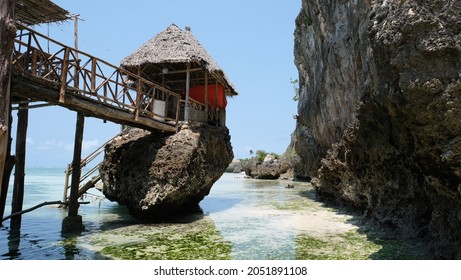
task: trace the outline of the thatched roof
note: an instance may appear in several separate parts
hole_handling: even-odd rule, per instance
[[[127,69],[134,69],[134,67],[149,65],[158,65],[160,70],[163,65],[177,65],[191,63],[201,67],[213,75],[227,87],[228,91],[228,95],[238,95],[232,84],[228,79],[223,71],[196,38],[189,29],[183,30],[174,24],[172,24],[165,30],[148,41],[132,54],[124,58],[121,62],[121,66]]]
[[[56,22],[68,20],[70,16],[69,12],[60,7],[49,0],[16,0],[15,9],[15,15],[17,20],[27,25],[33,25],[37,24],[46,23]]]

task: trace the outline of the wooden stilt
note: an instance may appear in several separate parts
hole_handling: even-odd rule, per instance
[[[78,210],[79,206],[78,199],[79,183],[80,185],[81,165],[80,166],[81,159],[81,155],[83,138],[84,126],[84,115],[78,112],[77,117],[75,139],[74,148],[74,152],[72,166],[72,174],[70,195],[68,201],[68,216],[64,219],[62,227],[62,233],[69,233],[80,232],[83,230],[82,217],[78,215]]]
[[[12,132],[11,125],[12,121],[11,120],[11,116],[10,114],[9,128],[7,132],[7,137],[8,141],[7,145],[6,154],[5,166],[4,168],[2,181],[0,181],[0,189],[1,187],[0,196],[0,218],[4,216],[9,183],[11,173],[15,164],[15,157],[11,155],[11,130]],[[10,108],[10,112],[12,111]]]
[[[12,202],[12,213],[23,211],[24,189],[25,168],[26,150],[26,142],[28,122],[28,103],[22,103],[19,105],[18,116],[17,132],[16,143],[16,161],[14,182]],[[21,224],[21,215],[11,218],[11,228],[15,228],[19,229]]]
[[[11,61],[13,49],[13,45],[16,29],[14,23],[14,14],[15,0],[2,0],[0,3],[0,183],[4,182],[3,178],[7,171],[7,160],[10,156],[8,151],[8,147],[10,139],[8,131],[9,130],[10,110],[10,92],[11,70]],[[0,211],[3,217],[4,206],[4,204],[0,206]],[[6,193],[6,191],[2,191],[2,184],[0,187],[0,193]]]

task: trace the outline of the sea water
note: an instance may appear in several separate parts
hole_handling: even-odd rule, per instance
[[[0,228],[0,259],[58,260],[63,259],[224,259],[258,260],[327,259],[425,259],[429,256],[420,242],[396,239],[394,234],[372,229],[359,221],[359,217],[344,209],[328,206],[319,201],[311,184],[304,182],[293,182],[278,180],[262,180],[248,179],[242,174],[225,173],[213,186],[209,195],[202,200],[198,211],[160,222],[141,221],[130,215],[126,207],[105,199],[99,191],[93,189],[82,199],[90,204],[80,205],[79,214],[83,217],[84,231],[77,235],[63,235],[61,231],[62,221],[67,215],[67,210],[53,206],[45,206],[23,215],[20,230],[10,228],[10,222],[6,220]],[[25,185],[24,210],[46,201],[62,200],[65,178],[63,169],[47,169],[31,168],[26,171]],[[11,181],[5,215],[11,214],[12,181]]]
[[[243,174],[235,174],[225,173],[214,185],[209,195],[200,203],[201,213],[199,218],[193,212],[194,219],[201,220],[206,219],[231,247],[230,258],[235,259],[295,259],[295,238],[299,230],[289,224],[289,220],[293,218],[293,211],[297,211],[296,207],[308,208],[308,194],[313,190],[308,183],[295,183],[295,189],[286,189],[287,181],[267,181],[246,179]],[[103,198],[102,194],[95,190],[91,190],[92,194],[85,198],[90,204],[80,206],[79,213],[83,218],[85,229],[79,237],[69,237],[61,234],[62,220],[67,216],[67,211],[56,206],[45,206],[23,215],[20,231],[10,229],[10,221],[5,221],[0,230],[0,259],[90,259],[101,258],[100,248],[95,240],[104,240],[104,245],[120,243],[112,233],[116,229],[127,227],[135,227],[141,223],[130,215],[125,207]],[[24,210],[46,201],[62,200],[65,175],[63,169],[29,168],[25,178]],[[11,213],[12,182],[10,183],[5,216]],[[170,225],[162,225],[164,229],[173,231],[181,222],[175,221]],[[143,229],[160,227],[160,224],[143,225]],[[194,222],[186,221],[184,223],[189,229],[194,227]],[[293,205],[298,201],[301,205]]]

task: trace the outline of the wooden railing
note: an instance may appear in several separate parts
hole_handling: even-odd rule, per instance
[[[225,110],[217,107],[208,102],[208,107],[204,104],[191,98],[189,100],[189,110],[190,114],[189,119],[193,121],[208,123],[217,126],[225,126]],[[181,103],[185,103],[184,99]]]
[[[102,105],[130,112],[136,121],[141,115],[172,126],[177,126],[179,120],[179,110],[181,99],[181,95],[141,77],[79,50],[66,46],[25,26],[18,24],[19,33],[15,38],[13,64],[14,68],[23,74],[37,78],[59,91],[59,101],[64,103],[68,93],[84,97]],[[47,51],[43,50],[47,46]]]
[[[97,148],[91,153],[80,161],[80,168],[82,169],[92,162],[94,159],[98,158],[99,155],[103,153],[106,146],[110,143],[116,138],[127,132],[122,130],[122,132],[108,140]],[[70,177],[73,171],[72,164],[68,164],[65,173],[65,179],[63,197],[63,201],[67,201],[68,195],[68,190],[70,187]],[[98,163],[90,169],[84,174],[80,176],[80,184],[84,183],[87,179],[98,171],[101,164],[102,163]]]

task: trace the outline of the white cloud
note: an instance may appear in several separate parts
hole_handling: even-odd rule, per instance
[[[42,150],[59,150],[63,148],[64,147],[64,143],[55,139],[50,139],[52,140],[48,140],[43,143],[39,145],[38,145],[37,149]]]
[[[91,151],[100,146],[100,142],[99,139],[89,140],[85,140],[84,138],[82,145],[82,150],[85,151]]]
[[[32,139],[28,140],[28,144],[34,145],[36,150],[47,151],[51,151],[56,153],[63,152],[68,153],[72,153],[74,149],[74,143],[72,142],[65,143],[61,141],[54,139],[48,140],[41,143],[37,143]],[[84,139],[82,145],[83,156],[87,153],[91,152],[102,144],[99,139],[89,140]]]
[[[66,143],[68,144],[65,144],[63,148],[65,151],[72,152],[74,147],[74,144],[70,143]]]
[[[34,142],[33,138],[27,138],[26,140],[26,144],[30,146],[36,145],[35,144],[35,140]]]

